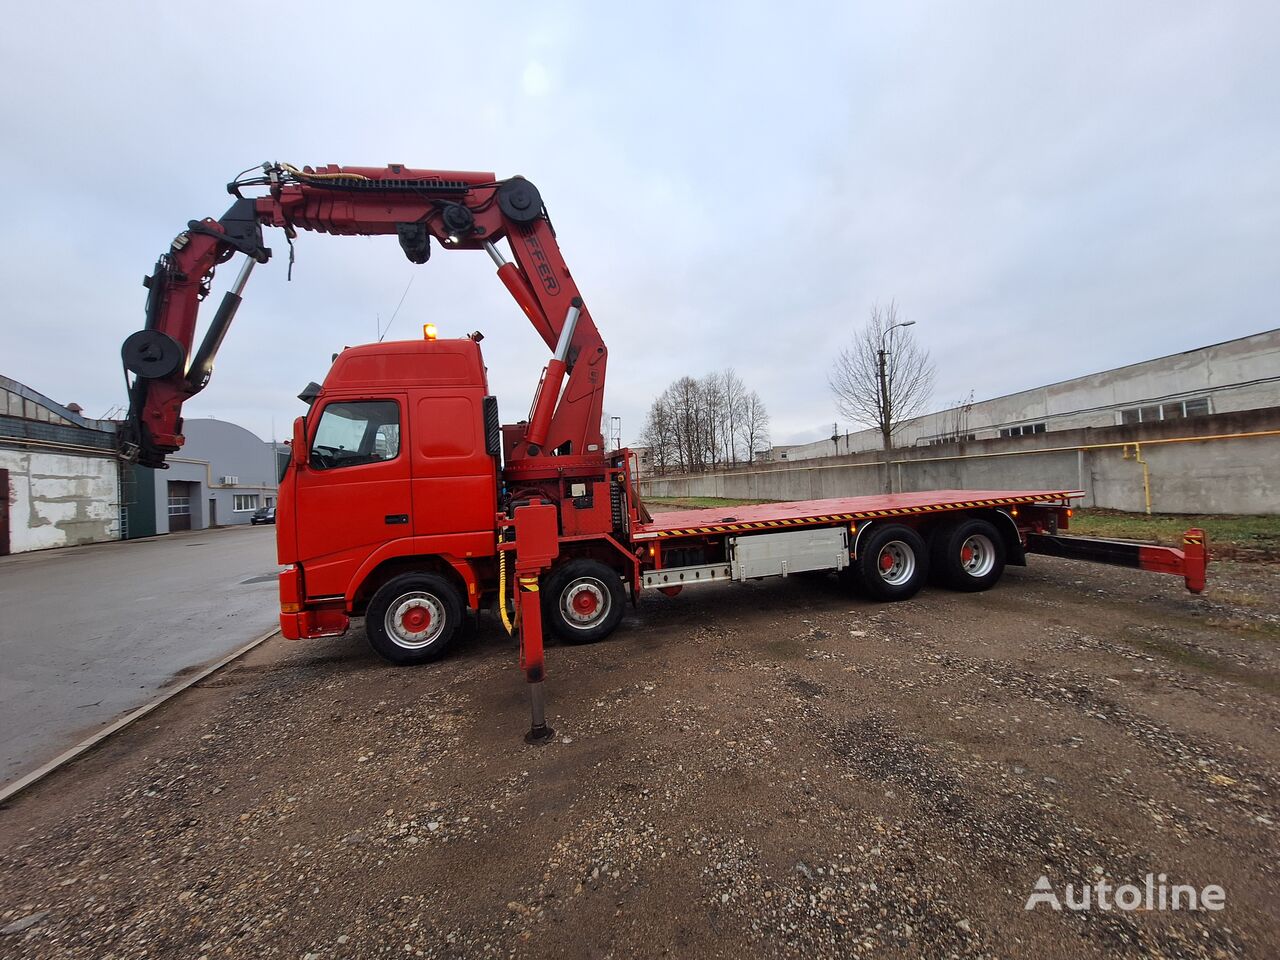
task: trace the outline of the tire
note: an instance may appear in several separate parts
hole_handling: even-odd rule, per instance
[[[576,644],[597,642],[607,637],[616,629],[624,614],[625,594],[621,579],[617,572],[601,562],[588,559],[573,559],[554,569],[544,582],[542,598],[544,621],[549,629],[563,641]]]
[[[370,601],[366,613],[366,632],[371,646],[383,658],[396,665],[413,665],[437,660],[444,656],[458,635],[463,619],[462,601],[456,588],[447,580],[435,574],[409,573],[395,577],[377,590]]]
[[[968,592],[984,591],[992,587],[1002,576],[1006,562],[1006,545],[998,530],[990,522],[980,519],[966,519],[944,525],[935,530],[931,538],[931,565],[938,582],[951,589]]]
[[[909,599],[920,590],[928,576],[929,558],[924,540],[914,529],[900,524],[891,524],[880,527],[873,527],[860,546],[859,553],[852,566],[853,578],[867,595],[874,599],[886,601],[899,601]]]

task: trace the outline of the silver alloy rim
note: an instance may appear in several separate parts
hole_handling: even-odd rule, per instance
[[[885,583],[896,586],[908,582],[914,574],[916,566],[915,552],[903,541],[895,540],[884,545],[877,558],[877,569],[881,578]]]
[[[399,647],[410,650],[419,650],[431,645],[441,636],[446,626],[446,613],[443,603],[433,594],[418,591],[401,595],[388,610],[384,618],[384,626],[387,636]]]
[[[605,584],[596,578],[587,577],[572,581],[562,592],[560,599],[560,608],[563,620],[569,625],[577,629],[590,629],[607,617],[611,607],[611,596]],[[590,609],[584,609],[588,604],[592,604]]]
[[[980,534],[974,534],[966,539],[961,547],[961,564],[966,574],[975,578],[981,578],[990,573],[995,564],[995,555],[994,544],[987,536]]]

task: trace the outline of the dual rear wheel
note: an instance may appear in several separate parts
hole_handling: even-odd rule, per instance
[[[1001,577],[1005,564],[1005,546],[1002,537],[990,522],[976,518],[961,518],[935,527],[930,533],[928,542],[913,528],[900,524],[874,525],[862,538],[848,573],[856,586],[873,599],[885,601],[905,600],[915,595],[929,578],[953,589],[972,592],[988,589]]]
[[[976,592],[989,589],[1001,578],[1006,562],[1006,547],[1003,537],[989,521],[975,518],[966,519],[962,518],[937,528],[931,536],[931,560],[934,579],[943,585],[959,591]]]

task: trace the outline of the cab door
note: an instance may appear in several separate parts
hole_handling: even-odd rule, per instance
[[[422,537],[436,537],[439,550],[460,557],[486,556],[494,553],[494,518],[498,504],[497,449],[490,450],[486,432],[485,399],[478,391],[456,395],[433,393],[415,398],[414,468],[413,473],[415,532]],[[496,404],[492,409],[496,443]]]
[[[370,553],[390,540],[413,535],[407,403],[406,395],[392,394],[369,398],[328,400],[310,415],[308,463],[298,471],[295,484],[298,552],[308,598],[344,595],[353,576]]]

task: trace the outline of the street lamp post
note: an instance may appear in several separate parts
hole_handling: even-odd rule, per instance
[[[887,382],[887,367],[886,360],[888,352],[885,347],[885,337],[898,327],[907,327],[915,324],[914,319],[894,324],[882,331],[880,338],[880,346],[878,352],[878,368],[880,399],[881,426],[883,445],[885,451],[891,449],[892,419],[892,404]]]

